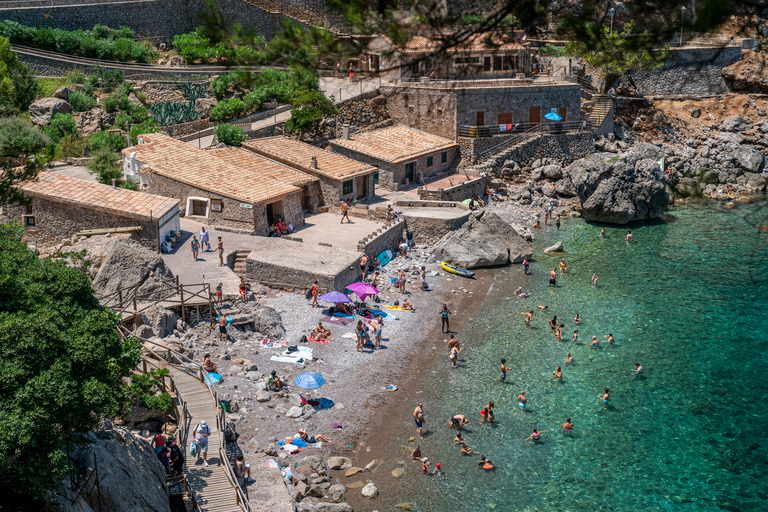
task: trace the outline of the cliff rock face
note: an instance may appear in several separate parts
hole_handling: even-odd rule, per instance
[[[435,258],[468,269],[503,265],[509,262],[516,263],[521,263],[524,257],[532,258],[532,250],[528,242],[517,233],[514,228],[494,213],[482,211],[472,215],[468,221],[457,230],[446,235],[437,245],[434,251]]]
[[[164,471],[151,446],[145,441],[134,436],[126,429],[113,426],[106,420],[100,430],[83,434],[69,455],[73,458],[77,476],[73,482],[67,474],[60,489],[48,494],[45,512],[68,512],[72,510],[87,512],[106,510],[113,512],[170,512]],[[73,504],[71,500],[77,496],[81,492]],[[92,473],[91,479],[84,483]]]
[[[665,174],[660,168],[659,161],[663,155],[660,148],[647,143],[637,143],[631,152],[617,155],[599,154],[574,162],[566,168],[565,174],[573,186],[581,202],[583,216],[590,221],[618,224],[655,218],[665,211],[669,203]]]
[[[103,261],[99,271],[92,284],[97,296],[109,294],[121,288],[125,288],[136,285],[141,285],[134,291],[138,295],[144,295],[148,294],[160,298],[168,295],[169,289],[161,281],[173,278],[173,274],[166,266],[161,256],[144,247],[137,242],[127,239],[116,239]],[[124,300],[131,298],[134,294],[124,295]]]

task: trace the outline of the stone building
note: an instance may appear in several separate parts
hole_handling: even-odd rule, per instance
[[[320,185],[320,180],[316,177],[300,171],[281,163],[240,147],[227,147],[209,150],[211,154],[225,161],[264,177],[292,185],[301,189],[301,204],[303,209],[313,213],[318,211],[322,200]]]
[[[579,121],[581,117],[581,91],[579,85],[550,79],[502,79],[498,80],[465,80],[391,84],[382,86],[382,94],[387,95],[387,108],[392,118],[398,122],[439,136],[455,140],[460,136],[488,136],[522,131],[535,124],[548,121],[543,117],[550,112],[558,113],[565,122]]]
[[[458,144],[451,140],[402,125],[396,125],[357,133],[329,141],[331,148],[334,152],[374,166],[379,169],[379,186],[389,190],[397,190],[399,185],[414,183],[423,183],[425,179],[448,170],[454,162],[459,153]]]
[[[359,200],[369,199],[375,197],[375,180],[377,180],[377,169],[372,166],[288,137],[278,136],[248,140],[242,143],[243,147],[265,157],[290,166],[295,169],[319,179],[322,198],[320,206],[335,205],[348,199]]]
[[[138,145],[123,150],[125,176],[137,179],[147,191],[181,200],[181,214],[215,225],[231,227],[258,235],[267,236],[269,232],[269,225],[276,223],[280,218],[296,227],[304,224],[301,200],[301,189],[290,184],[262,175],[254,170],[236,166],[208,152],[160,133],[152,133],[138,136]]]
[[[0,208],[0,219],[20,221],[25,230],[24,240],[29,243],[35,243],[40,251],[54,247],[81,231],[114,228],[133,228],[128,230],[136,240],[152,250],[158,250],[168,234],[179,229],[179,200],[147,193],[112,187],[51,172],[41,172],[37,180],[22,183],[19,188],[32,202],[27,206],[7,206]]]
[[[381,35],[371,40],[364,51],[358,64],[362,70],[390,77],[411,77],[432,76],[439,79],[480,78],[525,77],[530,73],[531,61],[531,53],[523,37],[525,31],[516,31],[512,34],[493,33],[483,34],[476,34],[461,42],[456,42],[451,34],[428,37],[420,35],[412,37],[407,43],[398,46],[387,36]]]

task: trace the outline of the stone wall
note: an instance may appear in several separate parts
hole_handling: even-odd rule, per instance
[[[159,127],[157,130],[172,137],[179,137],[199,132],[208,128],[209,126],[209,120],[207,119],[198,120],[174,125]]]
[[[478,112],[484,112],[484,126],[495,125],[499,122],[499,114],[511,114],[512,120],[506,123],[526,123],[531,122],[530,116],[532,107],[540,107],[540,122],[545,121],[544,115],[553,111],[558,112],[561,108],[565,108],[564,121],[580,121],[581,89],[578,84],[558,84],[556,85],[539,85],[504,87],[480,87],[459,89],[457,93],[457,110],[456,117],[458,126],[465,125],[472,126],[476,125]]]
[[[365,238],[362,244],[358,243],[358,250],[373,258],[385,250],[390,250],[395,251],[404,239],[404,231],[406,226],[404,220],[399,220],[378,230]]]
[[[521,167],[529,165],[536,159],[547,158],[558,160],[566,164],[595,152],[595,143],[593,134],[589,132],[582,132],[559,135],[542,135],[527,140],[511,147],[490,158],[484,163],[474,166],[472,170],[476,172],[483,172],[498,173],[507,161],[517,162]]]
[[[170,44],[174,35],[189,32],[200,24],[199,14],[206,11],[204,0],[130,0],[122,2],[102,2],[94,4],[78,4],[71,2],[67,5],[53,5],[44,3],[39,7],[25,7],[4,9],[0,10],[2,18],[15,21],[28,26],[38,27],[59,28],[68,30],[83,29],[90,29],[97,24],[103,24],[111,27],[128,26],[136,32],[137,38],[145,38],[157,43],[163,42]],[[239,22],[246,28],[264,35],[269,41],[280,28],[283,16],[275,9],[266,10],[257,6],[258,1],[248,2],[241,0],[217,0],[216,6],[230,23]]]
[[[419,244],[433,245],[448,233],[456,230],[464,224],[469,218],[471,212],[467,209],[464,215],[454,218],[449,218],[445,219],[421,217],[416,215],[410,215],[406,210],[401,217],[405,219],[408,229],[413,230],[414,236],[414,241]],[[396,203],[400,206],[400,200]]]
[[[627,80],[634,85],[642,96],[669,96],[682,95],[703,96],[725,94],[731,91],[722,75],[722,69],[740,60],[742,56],[742,51],[740,47],[729,46],[721,48],[696,48],[670,49],[669,55],[662,68],[648,71],[639,70],[630,72]]]
[[[382,93],[386,98],[386,105],[389,116],[398,122],[455,141],[457,133],[455,116],[456,112],[456,97],[455,92],[438,89],[397,86],[382,86]]]
[[[419,196],[421,200],[438,201],[462,201],[469,198],[475,198],[484,196],[487,178],[481,175],[481,177],[460,183],[452,187],[446,188],[431,189],[419,188]]]
[[[25,206],[8,206],[0,209],[0,218],[7,220],[18,220],[24,225],[23,215],[35,215],[36,228],[27,228],[24,235],[23,240],[28,243],[35,243],[40,251],[55,247],[81,230],[140,226],[141,230],[133,235],[134,239],[149,249],[157,252],[159,248],[157,219],[152,223],[137,219],[47,200],[33,197],[30,214]]]
[[[387,110],[387,98],[376,91],[371,91],[336,104],[340,114],[336,115],[336,123],[337,131],[339,131],[343,125],[347,124],[356,130],[380,123],[391,118]]]

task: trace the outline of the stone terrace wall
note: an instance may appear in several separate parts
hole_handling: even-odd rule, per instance
[[[368,92],[337,104],[340,113],[336,116],[338,131],[345,124],[349,124],[352,128],[357,130],[377,124],[390,118],[386,105],[387,101],[386,97],[379,94],[377,90]]]
[[[404,231],[406,226],[404,221],[400,220],[382,228],[376,232],[371,234],[371,240],[367,236],[363,244],[358,244],[358,250],[371,257],[375,257],[385,250],[396,250],[398,246],[404,238]]]
[[[732,47],[720,48],[694,48],[672,49],[662,68],[649,71],[636,70],[629,74],[629,80],[634,83],[640,93],[645,96],[660,96],[683,95],[701,96],[727,94],[730,90],[722,75],[722,69],[740,60],[742,56],[741,47]]]
[[[428,190],[422,187],[419,188],[419,196],[421,200],[438,201],[462,201],[466,199],[480,197],[484,195],[487,179],[483,176],[456,185],[445,189],[440,188]],[[457,178],[462,175],[456,175]]]
[[[112,27],[127,26],[133,29],[139,38],[148,38],[157,43],[162,42],[171,43],[173,35],[189,32],[199,25],[199,14],[206,11],[204,0],[135,0],[123,2],[104,2],[93,4],[67,5],[53,6],[44,4],[40,7],[1,9],[0,16],[4,19],[12,20],[30,26],[68,29],[90,29],[97,24],[102,24]],[[265,10],[253,3],[240,0],[218,0],[216,5],[228,21],[242,23],[244,28],[253,30],[270,40],[281,27],[282,15],[275,11]]]
[[[505,150],[481,164],[475,166],[471,169],[479,172],[484,171],[498,173],[506,161],[513,160],[523,167],[540,158],[550,158],[559,160],[566,164],[595,152],[595,143],[593,134],[588,132],[559,135],[543,135],[528,140]]]
[[[151,239],[157,236],[156,222],[152,225],[141,220],[56,202],[38,198],[33,198],[31,215],[36,216],[36,228],[27,230],[22,238],[25,242],[37,244],[37,248],[42,251],[55,247],[60,244],[63,240],[71,237],[80,231],[88,229],[99,229],[140,226],[141,230],[132,237],[149,249],[155,251],[159,249],[159,243]],[[23,215],[27,214],[27,207],[11,206],[2,209],[0,217],[9,220],[16,219],[23,223]]]

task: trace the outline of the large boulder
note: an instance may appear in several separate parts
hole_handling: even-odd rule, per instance
[[[172,311],[164,308],[158,305],[153,305],[138,314],[141,325],[150,327],[155,336],[162,338],[172,334],[177,324],[179,317]]]
[[[724,131],[729,132],[739,132],[749,130],[752,126],[752,121],[748,118],[744,118],[739,115],[723,119],[721,126]]]
[[[654,158],[661,153],[652,152],[647,146],[638,144],[641,148],[638,154],[626,153],[616,156],[597,154],[574,162],[566,168],[565,175],[572,183],[581,202],[583,216],[590,221],[618,224],[625,224],[632,221],[643,220],[655,218],[665,211],[669,203],[669,199],[666,188],[666,178],[658,163]],[[654,157],[637,159],[638,155]]]
[[[457,230],[450,233],[438,242],[433,254],[437,259],[466,268],[476,268],[503,265],[509,262],[518,263],[522,262],[523,258],[532,256],[532,251],[529,245],[513,228],[494,213],[482,211],[472,215],[468,221]]]
[[[236,326],[241,325],[249,324],[255,332],[273,339],[282,339],[285,335],[285,331],[280,313],[271,307],[260,304],[255,301],[249,301],[247,302],[238,302],[234,305],[240,310],[241,314],[233,316],[232,325]]]
[[[164,470],[150,444],[144,440],[136,437],[127,429],[114,427],[106,420],[100,430],[82,435],[70,453],[74,471],[65,474],[60,488],[48,493],[45,510],[53,512],[77,510],[83,512],[106,510],[113,512],[170,512],[168,492]],[[87,487],[91,492],[82,492],[79,476],[74,482],[69,478],[73,475],[93,475]],[[98,486],[100,493],[92,491]]]
[[[299,512],[353,512],[353,508],[347,503],[308,502],[296,503],[296,510]]]
[[[350,459],[346,457],[338,456],[333,456],[328,459],[327,464],[328,467],[333,470],[344,470],[352,467],[352,463]]]
[[[735,149],[732,154],[739,166],[747,172],[756,173],[760,172],[763,170],[765,163],[765,157],[762,152],[745,146],[740,146]]]
[[[170,292],[169,286],[162,281],[173,279],[173,274],[166,266],[161,256],[151,251],[135,241],[121,237],[113,243],[99,270],[92,284],[97,296],[107,295],[120,289],[125,289],[135,286],[130,292],[124,292],[123,297],[124,301],[130,300],[134,295],[156,298],[163,298],[168,296]],[[156,335],[162,335],[156,330]]]
[[[54,92],[54,96],[55,98],[59,98],[63,100],[68,102],[71,92],[71,90],[65,86],[61,86]]]
[[[217,106],[218,102],[216,98],[197,98],[195,101],[195,111],[201,114],[202,118],[208,117],[211,109]]]
[[[55,98],[43,98],[32,103],[28,109],[32,123],[39,125],[46,125],[50,123],[52,117],[57,113],[71,113],[71,107],[69,103],[63,99],[53,97]]]
[[[111,116],[100,108],[94,107],[93,109],[78,114],[76,120],[78,134],[86,137],[110,127],[111,125]]]

